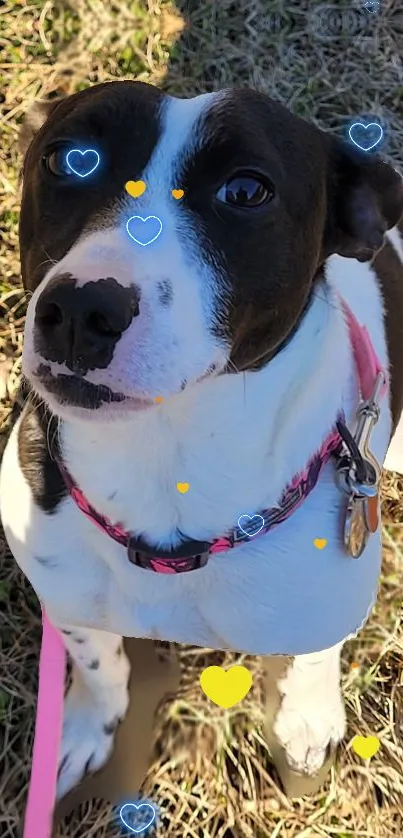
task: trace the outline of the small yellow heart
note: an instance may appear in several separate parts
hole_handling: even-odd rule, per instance
[[[314,546],[318,549],[322,550],[327,544],[327,540],[325,539],[315,539],[314,542]]]
[[[182,483],[180,482],[176,484],[176,486],[178,491],[183,494],[187,492],[189,490],[190,486],[190,484],[188,483]]]
[[[129,195],[135,198],[142,195],[146,189],[146,185],[144,181],[141,180],[137,181],[129,181],[125,183],[125,188]]]
[[[223,708],[227,709],[239,703],[247,695],[251,688],[252,684],[252,674],[246,667],[238,665],[234,665],[226,671],[218,666],[211,666],[206,668],[202,673],[200,677],[200,686],[207,697],[214,703]]]
[[[184,196],[184,190],[180,189],[173,189],[171,195],[177,200],[178,200]]]
[[[352,746],[357,755],[364,759],[369,759],[376,754],[379,749],[380,745],[379,739],[375,736],[369,736],[365,737],[360,735],[355,735],[352,741]]]

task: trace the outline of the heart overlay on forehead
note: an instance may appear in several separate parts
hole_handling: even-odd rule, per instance
[[[162,221],[156,216],[148,216],[144,218],[138,215],[136,215],[129,218],[126,224],[127,232],[134,241],[142,246],[147,246],[156,240],[162,231]]]
[[[156,816],[156,810],[151,804],[143,802],[139,804],[131,803],[124,804],[120,809],[119,815],[122,822],[133,834],[140,834],[146,831],[154,823]]]
[[[70,150],[66,156],[66,162],[72,172],[80,177],[86,177],[96,169],[99,163],[100,158],[98,152],[92,149],[88,149],[84,151],[77,149]]]

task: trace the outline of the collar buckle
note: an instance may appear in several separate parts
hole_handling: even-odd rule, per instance
[[[210,556],[210,543],[191,540],[185,541],[175,549],[165,550],[150,547],[142,538],[135,538],[129,535],[127,543],[127,553],[129,561],[133,564],[144,569],[160,573],[175,574],[198,569],[206,565]]]

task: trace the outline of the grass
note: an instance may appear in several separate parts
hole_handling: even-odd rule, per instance
[[[0,65],[2,141],[0,151],[1,230],[0,247],[0,385],[4,444],[11,398],[19,378],[25,299],[20,282],[17,230],[20,196],[18,126],[31,101],[59,89],[68,94],[100,81],[129,77],[159,85],[172,94],[185,96],[233,85],[249,85],[262,89],[320,126],[342,135],[352,117],[377,116],[387,128],[383,154],[395,165],[402,166],[403,128],[403,16],[399,0],[383,0],[379,14],[365,13],[361,0],[335,3],[332,8],[346,11],[345,23],[318,13],[323,5],[315,0],[207,0],[168,2],[164,0],[72,0],[68,2],[4,0],[0,8],[0,46],[5,47]],[[263,688],[259,659],[247,659],[255,681],[248,699],[235,711],[208,710],[198,684],[200,671],[218,657],[208,650],[181,648],[182,684],[177,698],[160,709],[155,726],[155,756],[142,792],[158,803],[164,815],[161,833],[172,838],[257,838],[389,838],[403,833],[403,648],[401,623],[403,530],[402,478],[388,474],[383,481],[383,526],[384,556],[381,588],[377,605],[363,632],[343,648],[343,685],[348,715],[348,733],[328,782],[315,797],[288,801],[277,786],[260,725]],[[4,612],[1,634],[0,722],[2,729],[0,788],[0,825],[3,838],[16,838],[26,797],[35,712],[40,625],[39,607],[35,595],[0,539],[0,605]],[[117,834],[108,806],[95,800],[63,824],[57,838],[109,838]],[[368,764],[352,751],[351,742],[356,733],[378,735],[382,746]],[[238,656],[226,654],[219,658],[228,666]]]

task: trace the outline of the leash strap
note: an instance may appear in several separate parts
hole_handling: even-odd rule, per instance
[[[341,295],[338,295],[349,331],[349,336],[353,351],[359,382],[362,398],[367,401],[371,396],[373,389],[375,380],[379,372],[384,372],[385,376],[385,381],[381,391],[381,396],[384,396],[388,390],[388,377],[386,372],[383,368],[371,340],[367,327],[360,324],[353,312]]]
[[[39,682],[35,731],[31,774],[25,818],[23,838],[50,838],[52,830],[52,822],[56,788],[59,751],[62,727],[66,653],[60,634],[49,621],[44,610],[42,608],[42,641],[39,665]]]

